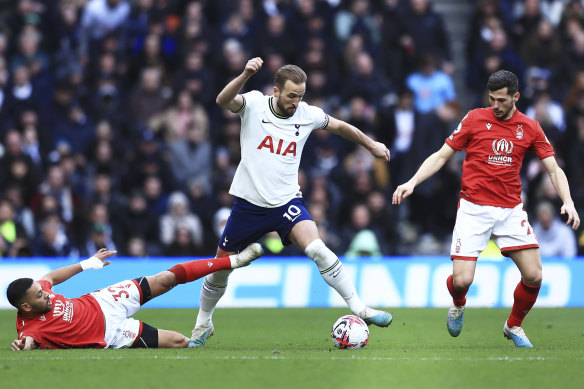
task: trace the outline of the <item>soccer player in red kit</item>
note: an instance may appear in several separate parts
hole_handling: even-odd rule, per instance
[[[453,274],[447,278],[447,287],[454,300],[447,314],[447,328],[451,336],[457,337],[462,330],[467,291],[473,281],[477,258],[492,238],[504,255],[512,259],[522,275],[514,293],[514,302],[510,315],[503,328],[504,335],[513,341],[517,347],[533,347],[521,326],[524,318],[536,301],[542,279],[542,268],[539,247],[528,221],[521,199],[521,183],[519,174],[526,151],[533,150],[541,160],[562,201],[561,214],[568,215],[566,224],[577,230],[580,221],[570,194],[569,185],[565,174],[554,159],[554,152],[538,122],[517,111],[516,104],[520,96],[516,74],[503,70],[492,74],[487,83],[490,107],[471,110],[447,139],[441,149],[428,157],[409,181],[397,187],[393,195],[392,204],[399,204],[412,193],[416,186],[434,174],[458,151],[465,149],[459,206],[451,246],[451,257],[453,264]]]
[[[252,243],[239,253],[225,257],[184,262],[158,274],[124,281],[106,288],[76,298],[70,299],[54,292],[51,287],[58,284],[87,269],[98,269],[110,264],[105,260],[117,252],[101,249],[92,257],[78,263],[54,270],[37,281],[27,278],[21,278],[14,281],[7,287],[7,296],[10,303],[18,309],[17,318],[17,328],[18,338],[12,342],[11,349],[16,350],[35,349],[92,348],[174,348],[187,347],[190,339],[177,332],[154,328],[131,317],[145,303],[151,299],[165,293],[178,284],[190,282],[216,271],[245,267],[264,252],[258,243]]]

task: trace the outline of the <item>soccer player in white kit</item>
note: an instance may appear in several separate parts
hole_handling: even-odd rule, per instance
[[[575,231],[579,226],[580,220],[571,197],[567,178],[554,157],[554,152],[538,122],[526,116],[517,110],[515,105],[519,98],[517,77],[511,72],[502,70],[491,74],[487,84],[491,108],[471,109],[447,140],[442,148],[427,158],[412,178],[397,188],[393,195],[392,203],[397,204],[410,195],[416,186],[434,174],[458,151],[465,149],[467,154],[463,166],[460,199],[451,247],[451,257],[453,264],[453,274],[447,278],[447,287],[454,300],[447,314],[447,328],[450,335],[456,337],[461,333],[467,292],[474,278],[477,258],[492,238],[503,254],[513,259],[521,274],[521,279],[514,292],[514,302],[510,315],[503,328],[504,336],[514,341],[516,347],[533,347],[521,326],[524,318],[535,303],[542,282],[542,267],[539,246],[523,208],[521,197],[521,183],[519,175],[525,153],[533,149],[541,160],[554,186],[563,202],[561,213],[567,215],[567,222]]]
[[[307,76],[303,70],[294,65],[285,65],[276,72],[272,96],[266,96],[258,91],[238,94],[246,81],[262,68],[263,60],[258,57],[248,60],[243,72],[225,86],[216,99],[218,106],[241,115],[241,160],[234,177],[229,193],[235,196],[234,205],[219,244],[217,256],[222,257],[237,252],[269,232],[277,231],[285,245],[293,243],[303,250],[316,264],[324,280],[341,295],[353,313],[364,319],[366,323],[386,327],[391,323],[392,317],[388,312],[380,311],[367,307],[359,297],[353,284],[336,255],[321,241],[316,225],[304,206],[298,182],[298,171],[303,147],[310,133],[315,130],[326,130],[366,147],[375,157],[390,161],[390,152],[384,144],[374,141],[354,126],[325,114],[322,109],[301,102],[306,90]],[[217,303],[224,293],[231,270],[226,270],[206,277],[201,293],[200,307],[190,343],[190,347],[203,347],[214,331],[212,315]]]

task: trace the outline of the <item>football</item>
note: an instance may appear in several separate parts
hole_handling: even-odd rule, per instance
[[[369,338],[369,332],[367,324],[359,317],[352,315],[346,315],[341,317],[332,325],[331,336],[334,346],[340,349],[359,349],[364,347],[367,345]]]

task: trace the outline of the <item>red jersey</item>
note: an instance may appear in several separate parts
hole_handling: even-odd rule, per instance
[[[105,348],[107,345],[104,338],[105,326],[104,316],[101,308],[95,298],[88,294],[77,298],[69,299],[52,291],[50,282],[39,279],[39,283],[44,291],[48,292],[52,305],[51,311],[31,319],[26,319],[17,314],[17,330],[19,339],[25,336],[30,336],[38,343],[39,349],[84,348]]]
[[[521,189],[520,172],[526,152],[533,150],[541,160],[554,155],[554,151],[538,122],[528,117],[517,110],[509,120],[500,120],[495,117],[491,108],[482,108],[469,111],[453,133],[446,139],[446,143],[458,152],[465,148],[467,154],[463,164],[463,171],[461,183],[461,197],[475,204],[511,208],[521,203]]]

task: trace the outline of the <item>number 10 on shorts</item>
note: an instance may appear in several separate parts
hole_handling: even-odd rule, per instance
[[[283,215],[283,217],[287,218],[290,222],[294,222],[298,217],[301,213],[301,209],[298,207],[294,205],[290,205],[287,210]]]

